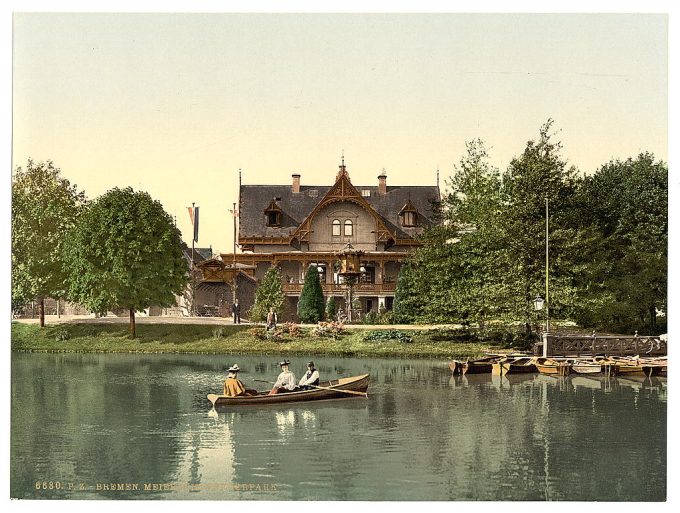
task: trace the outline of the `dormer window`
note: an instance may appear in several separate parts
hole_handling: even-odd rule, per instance
[[[399,213],[400,222],[403,227],[413,227],[417,226],[417,211],[414,206],[409,199],[405,205],[404,205]]]
[[[274,198],[264,212],[267,226],[276,227],[280,226],[281,224],[282,211]]]

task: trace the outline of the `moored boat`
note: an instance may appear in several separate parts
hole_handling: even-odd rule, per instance
[[[521,357],[503,358],[497,361],[492,364],[492,375],[501,375],[521,373],[531,373],[537,370],[532,357],[523,356]]]
[[[580,359],[572,361],[571,368],[572,372],[579,374],[598,374],[602,372],[603,368],[601,361],[598,359]]]
[[[536,358],[534,363],[539,373],[547,375],[560,376],[565,376],[571,374],[571,362],[549,358]]]
[[[269,391],[260,392],[256,395],[245,395],[234,397],[229,397],[221,395],[209,394],[208,399],[213,402],[215,407],[241,405],[261,405],[319,400],[335,399],[365,396],[369,383],[369,374],[337,379],[335,380],[320,382],[318,388],[269,395]]]

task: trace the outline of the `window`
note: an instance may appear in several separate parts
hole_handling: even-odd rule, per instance
[[[407,211],[403,213],[403,226],[410,227],[416,226],[416,212],[408,211]]]
[[[273,211],[269,211],[267,214],[267,225],[270,226],[276,226],[280,225],[280,212]]]
[[[341,236],[341,222],[336,219],[332,221],[332,236]]]
[[[353,234],[353,224],[351,220],[346,220],[344,223],[344,235],[347,236],[352,236]]]
[[[370,197],[371,195],[371,191],[366,189],[365,189],[363,190],[362,191],[362,197]]]

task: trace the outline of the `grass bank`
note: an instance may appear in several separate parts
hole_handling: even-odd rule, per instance
[[[63,324],[41,328],[36,325],[13,322],[11,330],[11,347],[13,351],[38,352],[110,352],[224,354],[232,353],[285,355],[304,354],[377,357],[430,357],[455,358],[478,357],[491,348],[488,344],[456,341],[444,331],[436,329],[428,330],[379,330],[371,331],[346,329],[337,339],[314,336],[311,329],[302,330],[297,338],[285,333],[280,340],[258,338],[252,334],[252,326],[177,324],[137,324],[137,339],[129,338],[126,324],[89,324],[83,323]]]

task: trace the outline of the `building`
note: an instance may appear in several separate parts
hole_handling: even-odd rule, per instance
[[[420,245],[418,235],[435,223],[440,194],[438,184],[433,186],[388,186],[384,171],[378,178],[377,186],[354,186],[343,160],[333,184],[324,186],[302,185],[300,174],[293,174],[291,185],[240,185],[238,243],[242,253],[221,254],[219,258],[200,264],[204,283],[231,283],[236,275],[246,275],[257,281],[261,280],[270,266],[278,266],[284,280],[283,289],[287,297],[285,318],[294,318],[306,270],[312,264],[319,272],[325,297],[335,296],[342,308],[347,288],[338,275],[340,266],[339,255],[348,245],[361,252],[359,283],[354,286],[354,297],[360,301],[362,313],[392,308],[398,273],[405,258]]]

